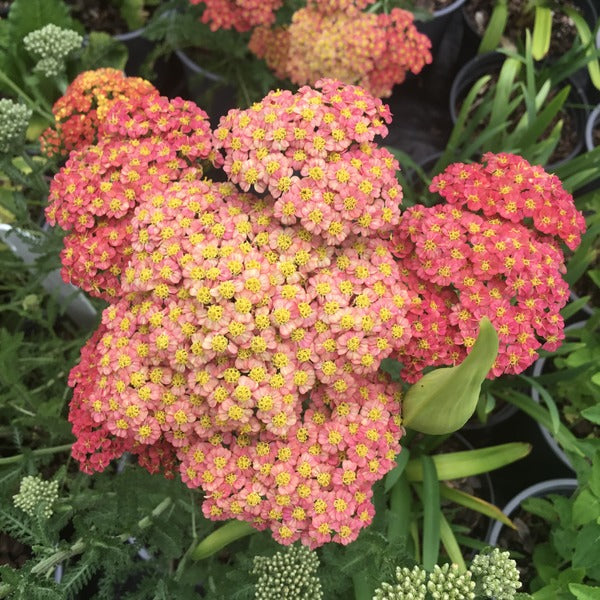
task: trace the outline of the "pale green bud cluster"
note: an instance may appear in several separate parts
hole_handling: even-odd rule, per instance
[[[252,573],[260,578],[255,587],[255,600],[321,600],[323,595],[320,581],[316,574],[320,562],[315,552],[302,545],[293,545],[284,550],[277,552],[273,557],[258,556],[254,557],[254,567]]]
[[[17,154],[21,149],[32,112],[29,108],[22,104],[16,103],[9,99],[0,99],[0,155],[7,154]]]
[[[31,516],[35,516],[40,514],[47,519],[53,514],[53,506],[58,497],[58,481],[46,481],[38,476],[26,476],[21,480],[19,493],[13,496],[13,501],[15,506]]]
[[[472,579],[472,575],[470,571],[461,572],[456,564],[444,564],[442,567],[435,565],[427,583],[427,588],[433,600],[472,600],[476,597],[474,592],[476,585]]]
[[[454,564],[435,565],[433,571],[429,573],[417,565],[411,569],[404,567],[396,567],[396,584],[384,583],[374,592],[373,600],[472,600],[476,599],[515,600],[516,590],[521,587],[520,576],[515,561],[511,559],[508,552],[501,552],[498,548],[477,554],[473,559],[470,568],[463,572]]]
[[[35,71],[40,73],[47,77],[53,77],[62,73],[65,68],[65,60],[70,53],[81,47],[83,40],[82,36],[72,30],[64,29],[53,24],[48,24],[42,28],[28,34],[23,40],[26,49],[33,57],[39,59],[34,68]]]
[[[478,581],[485,595],[496,600],[513,600],[516,594],[516,590],[521,587],[520,576],[515,561],[511,559],[508,551],[501,552],[498,548],[494,548],[490,553],[480,553],[473,558],[470,569]]]
[[[386,582],[381,585],[375,592],[373,600],[395,600],[399,599],[408,600],[426,600],[427,590],[425,583],[427,576],[426,571],[415,565],[412,570],[405,567],[397,567],[396,572],[397,583],[393,585]]]

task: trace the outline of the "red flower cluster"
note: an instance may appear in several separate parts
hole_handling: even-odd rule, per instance
[[[397,357],[404,363],[403,379],[414,382],[425,367],[459,363],[475,340],[480,319],[488,316],[500,336],[499,355],[489,376],[497,376],[503,373],[520,373],[537,359],[537,349],[555,350],[563,338],[563,320],[559,312],[568,299],[568,286],[561,276],[565,269],[560,239],[572,249],[578,245],[585,223],[582,215],[575,209],[572,198],[562,187],[559,178],[513,154],[484,155],[485,164],[453,164],[433,180],[430,190],[437,191],[449,204],[427,208],[415,206],[405,212],[394,239],[394,252],[402,265],[401,282],[414,293],[408,315],[413,336]]]
[[[80,73],[68,87],[65,93],[54,105],[52,111],[57,123],[43,132],[40,139],[42,153],[50,157],[57,155],[68,155],[73,149],[81,149],[96,142],[99,127],[113,105],[120,100],[134,101],[138,97],[158,95],[158,91],[149,81],[136,77],[126,77],[122,71],[109,67]]]
[[[174,184],[164,192],[148,194],[148,201],[137,208],[131,225],[133,253],[121,282],[128,295],[103,313],[103,333],[90,341],[70,379],[75,388],[71,417],[78,440],[72,452],[87,471],[102,469],[112,458],[126,450],[139,454],[141,462],[153,471],[163,464],[159,451],[168,456],[169,469],[177,463],[183,480],[192,488],[202,487],[208,495],[202,509],[209,519],[242,518],[260,528],[271,527],[276,538],[287,544],[299,539],[312,547],[331,540],[349,543],[372,518],[370,487],[390,469],[400,448],[399,401],[394,389],[375,377],[379,362],[407,342],[408,330],[405,318],[407,294],[397,283],[397,267],[385,241],[355,238],[331,248],[299,225],[283,226],[275,219],[272,203],[235,192],[232,185],[198,181]]]
[[[267,191],[275,198],[275,213],[281,222],[287,225],[299,222],[310,232],[323,238],[327,244],[336,245],[350,235],[372,236],[389,234],[399,219],[399,204],[403,195],[395,177],[398,164],[389,152],[373,144],[374,136],[387,134],[385,123],[391,119],[388,107],[359,88],[328,80],[317,82],[316,89],[303,87],[295,95],[288,91],[272,92],[248,110],[233,110],[223,119],[215,133],[215,147],[224,150],[224,168],[230,179],[244,190]]]
[[[306,7],[295,12],[289,27],[269,28],[265,26],[255,28],[249,44],[250,49],[260,58],[264,58],[271,69],[281,78],[289,78],[294,84],[312,84],[323,77],[334,78],[347,83],[360,85],[376,96],[383,97],[391,95],[393,85],[404,82],[407,71],[418,73],[432,60],[429,39],[415,29],[412,13],[395,7],[389,14],[366,13],[360,10],[370,2],[355,3],[349,0],[312,2]]]
[[[202,168],[197,159],[208,159],[212,152],[210,128],[207,115],[193,103],[179,98],[172,100],[156,95],[147,95],[114,104],[100,125],[97,144],[72,152],[66,164],[52,181],[46,214],[48,221],[70,232],[65,239],[65,248],[61,254],[64,279],[99,297],[109,299],[118,295],[120,275],[132,252],[130,243],[131,229],[130,223],[135,207],[141,202],[143,194],[166,189],[171,182],[201,176]]]
[[[271,25],[275,20],[275,12],[283,5],[283,0],[189,0],[191,4],[196,5],[200,4],[205,5],[201,21],[210,25],[211,30],[215,31],[219,29],[234,29],[240,32],[248,31],[259,25]]]

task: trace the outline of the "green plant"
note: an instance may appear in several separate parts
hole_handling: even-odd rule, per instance
[[[112,0],[112,3],[119,8],[120,13],[130,30],[135,30],[144,26],[148,20],[150,13],[149,9],[155,10],[160,5],[160,0]]]
[[[590,27],[581,13],[569,3],[555,0],[528,0],[522,4],[524,9],[516,18],[522,23],[533,22],[532,33],[532,55],[535,60],[541,60],[548,54],[552,37],[553,17],[554,12],[562,13],[574,24],[581,45],[584,49],[589,61],[588,66],[590,77],[596,88],[600,89],[600,67],[594,47],[594,37]],[[508,0],[495,0],[491,16],[480,45],[479,52],[484,52],[496,49],[500,44],[509,19],[509,5]]]

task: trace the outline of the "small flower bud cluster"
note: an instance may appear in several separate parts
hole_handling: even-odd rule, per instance
[[[58,498],[58,481],[47,481],[38,476],[27,476],[22,479],[20,484],[19,493],[13,496],[14,505],[29,515],[33,517],[39,514],[46,519],[50,518],[53,513],[53,506]]]
[[[522,585],[519,572],[515,561],[511,559],[508,551],[501,552],[499,548],[495,548],[490,552],[477,554],[473,559],[470,568],[484,595],[495,600],[513,600],[517,591]]]
[[[32,114],[32,110],[22,104],[17,103],[9,99],[3,98],[0,101],[0,155],[14,155],[18,153],[23,145],[27,128]]]
[[[426,579],[427,581],[427,572],[419,567],[415,565],[411,570],[406,567],[397,567],[396,572],[396,577],[397,583],[393,584],[385,582],[376,590],[372,600],[426,600],[427,594]]]
[[[39,72],[46,77],[54,77],[65,71],[65,59],[75,50],[81,47],[83,40],[82,36],[75,31],[59,27],[53,24],[48,24],[42,28],[27,34],[23,40],[24,46],[29,53],[38,60],[33,70]]]
[[[259,25],[269,25],[275,22],[275,13],[283,4],[283,0],[189,0],[192,5],[204,5],[201,21],[210,25],[210,29],[214,31],[221,29],[234,29],[239,32],[246,32]]]
[[[255,587],[255,600],[321,600],[323,596],[321,584],[317,574],[319,560],[315,552],[302,545],[294,545],[276,553],[273,557],[259,556],[254,557],[254,567],[251,573],[260,577]]]
[[[584,217],[576,210],[572,197],[562,188],[559,179],[517,156],[506,154],[485,154],[483,164],[453,164],[433,180],[431,190],[439,192],[447,203],[429,208],[414,206],[406,211],[394,236],[394,254],[402,261],[401,280],[414,294],[409,312],[413,336],[397,358],[404,363],[403,378],[408,381],[416,381],[425,367],[459,363],[476,340],[480,319],[487,315],[498,333],[501,346],[490,376],[521,372],[535,361],[539,347],[553,352],[564,337],[561,310],[568,299],[568,285],[561,277],[565,271],[564,258],[560,245],[561,238],[571,249],[577,245],[585,225]]]
[[[484,598],[496,600],[513,600],[521,584],[515,561],[509,558],[509,552],[501,552],[498,548],[475,555],[468,570],[461,572],[456,564],[435,565],[432,572],[428,573],[420,567],[416,566],[411,569],[404,567],[396,567],[396,583],[392,584],[385,582],[376,590],[372,600],[472,600],[476,598]]]
[[[158,95],[158,91],[149,81],[136,77],[128,77],[121,71],[110,67],[82,72],[71,82],[64,94],[57,100],[52,109],[56,123],[43,132],[40,138],[41,150],[48,158],[56,155],[67,156],[72,150],[82,149],[89,145],[96,143],[99,127],[106,117],[111,107],[117,102],[127,100],[133,102],[138,98],[143,96]]]
[[[427,36],[419,33],[414,25],[412,13],[395,7],[389,14],[377,14],[361,11],[368,2],[331,2],[312,2],[295,12],[290,25],[271,29],[265,26],[257,27],[252,35],[248,48],[260,58],[264,58],[271,69],[281,78],[287,77],[298,85],[308,84],[313,85],[323,77],[334,78],[346,83],[360,85],[375,96],[384,97],[391,95],[393,85],[403,83],[408,72],[419,73],[432,59],[430,51],[431,44]]]

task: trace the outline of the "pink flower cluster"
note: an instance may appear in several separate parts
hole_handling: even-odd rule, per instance
[[[283,5],[283,0],[189,0],[192,5],[204,5],[201,21],[210,25],[211,30],[215,31],[219,29],[234,29],[240,32],[248,31],[259,25],[271,25],[275,20],[275,12]]]
[[[384,123],[391,120],[389,108],[357,87],[341,85],[331,80],[317,82],[316,88],[303,87],[295,95],[288,91],[272,92],[248,110],[232,110],[224,117],[215,133],[215,147],[224,151],[224,169],[230,180],[246,191],[252,189],[259,193],[268,192],[275,200],[275,216],[286,225],[299,223],[310,232],[323,238],[327,244],[336,245],[352,234],[365,237],[389,235],[399,220],[399,205],[402,195],[395,176],[399,164],[389,152],[373,143],[375,136],[388,134]]]
[[[568,299],[568,286],[562,278],[565,269],[560,240],[573,250],[578,244],[586,223],[557,177],[515,155],[487,153],[482,164],[452,164],[432,181],[431,190],[439,192],[448,204],[426,208],[415,205],[405,212],[394,237],[394,253],[402,265],[401,281],[413,294],[408,316],[411,326],[412,337],[397,357],[405,365],[401,375],[407,381],[416,381],[425,367],[458,363],[462,360],[475,340],[480,319],[488,316],[499,334],[500,350],[490,376],[522,372],[538,357],[537,349],[556,350],[563,338],[563,320],[559,312]]]
[[[202,176],[202,166],[197,160],[210,158],[212,150],[210,126],[207,115],[193,103],[179,98],[172,100],[152,94],[114,103],[101,123],[98,133],[98,143],[72,152],[65,166],[55,177],[51,185],[46,215],[49,223],[69,231],[61,257],[64,279],[99,297],[109,299],[118,295],[120,274],[130,257],[131,216],[145,193],[166,189],[171,182]]]
[[[395,163],[390,154],[373,145],[373,136],[386,134],[387,108],[358,88],[324,80],[318,90],[275,93],[246,111],[230,111],[211,141],[203,113],[191,105],[158,97],[114,105],[101,128],[99,144],[73,154],[53,183],[49,218],[72,231],[62,257],[66,273],[113,302],[103,313],[101,326],[83,349],[80,363],[69,376],[74,393],[69,416],[77,439],[72,452],[85,472],[99,471],[124,452],[133,452],[150,472],[178,473],[187,485],[205,490],[204,514],[212,519],[242,518],[261,530],[268,527],[282,544],[299,540],[313,547],[329,541],[350,543],[373,518],[371,485],[393,467],[401,436],[399,391],[376,373],[381,360],[399,351],[408,340],[408,293],[398,282],[400,273],[389,247],[390,232],[398,224],[401,193],[394,177]],[[199,158],[223,165],[232,182],[218,183],[203,178]],[[116,243],[104,234],[112,228],[122,233]],[[298,215],[285,207],[298,205]]]
[[[430,40],[415,29],[412,13],[398,8],[393,8],[389,14],[377,14],[361,11],[369,2],[356,3],[349,0],[313,2],[295,12],[289,26],[270,28],[266,26],[257,27],[253,32],[249,47],[259,58],[263,58],[279,78],[288,78],[297,85],[312,84],[324,77],[334,78],[350,84],[360,85],[375,96],[383,97],[391,95],[393,86],[404,81],[408,72],[416,74],[432,61]]]
[[[110,68],[102,68],[81,73],[71,82],[63,96],[57,100],[52,109],[56,121],[55,125],[45,130],[40,138],[42,152],[50,157],[56,155],[68,155],[71,150],[84,148],[96,142],[99,125],[106,117],[113,104],[121,100],[133,101],[137,97],[159,94],[156,88],[148,81],[135,77],[126,77],[122,71]]]
[[[270,527],[277,539],[288,544],[298,539],[313,547],[328,541],[351,542],[372,517],[371,485],[390,469],[400,448],[399,403],[393,388],[376,378],[379,361],[399,349],[408,339],[407,294],[397,283],[397,267],[386,242],[355,237],[333,248],[298,225],[284,226],[276,220],[271,201],[235,192],[232,185],[196,181],[175,183],[164,192],[154,192],[134,211],[132,243],[134,252],[121,280],[126,296],[103,313],[103,334],[88,343],[81,364],[72,371],[71,383],[76,385],[71,416],[78,440],[72,452],[87,470],[97,469],[125,450],[140,454],[142,464],[158,469],[157,444],[178,465],[183,482],[207,492],[203,508],[207,518],[242,518],[260,528]]]

